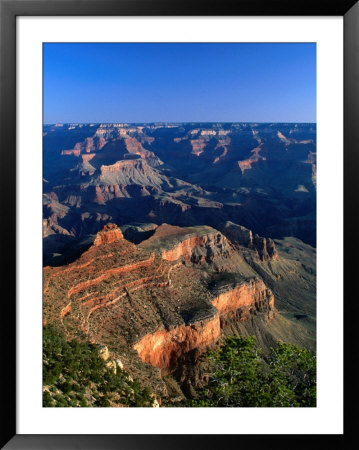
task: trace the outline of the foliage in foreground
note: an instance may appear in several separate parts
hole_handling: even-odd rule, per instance
[[[210,375],[208,384],[198,391],[198,397],[187,402],[185,406],[201,407],[316,407],[316,358],[314,353],[306,349],[301,349],[294,345],[278,342],[275,348],[271,348],[271,355],[265,360],[261,355],[261,351],[257,346],[253,337],[245,338],[235,336],[226,338],[224,345],[206,354],[210,367]]]
[[[152,400],[149,389],[142,387],[137,381],[133,381],[125,371],[117,369],[116,374],[112,368],[106,366],[106,362],[99,356],[98,348],[90,343],[73,340],[69,341],[52,326],[45,326],[43,332],[43,407],[96,407],[119,406],[152,406]]]

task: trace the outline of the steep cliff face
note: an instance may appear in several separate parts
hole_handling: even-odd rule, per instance
[[[141,243],[140,246],[147,249],[154,249],[158,248],[163,259],[170,262],[175,262],[181,260],[185,262],[201,265],[210,265],[217,269],[229,269],[239,262],[240,257],[234,251],[229,241],[218,231],[211,227],[206,226],[182,228],[166,224],[162,224],[149,239]]]
[[[229,221],[222,226],[222,230],[225,235],[231,240],[249,248],[252,248],[253,244],[253,235],[252,231],[242,226]]]
[[[219,233],[212,232],[203,236],[191,236],[178,243],[173,249],[162,251],[162,258],[168,261],[177,261],[180,259],[193,262],[200,264],[205,262],[210,263],[219,255],[225,258],[229,256],[231,249],[227,242],[225,241],[224,236]]]
[[[107,142],[104,138],[103,136],[98,136],[94,135],[96,136],[84,138],[84,141],[76,143],[73,149],[66,150],[62,150],[62,154],[65,155],[71,154],[71,152],[77,156],[78,156],[82,153],[91,153],[91,152],[100,150],[105,146]]]
[[[254,237],[253,242],[253,246],[257,251],[259,256],[262,261],[266,261],[270,259],[276,259],[277,257],[277,253],[275,245],[273,241],[269,238],[267,238],[261,237],[256,234]]]
[[[220,335],[220,323],[218,313],[213,318],[199,321],[191,325],[184,325],[168,330],[159,330],[144,336],[134,347],[140,357],[144,362],[161,369],[171,367],[176,367],[178,361],[186,357],[189,352],[193,350],[205,350],[211,344],[217,341]]]
[[[215,309],[212,317],[197,321],[191,324],[179,326],[169,330],[158,330],[143,337],[134,347],[143,361],[159,368],[177,368],[179,361],[185,361],[187,356],[192,350],[196,350],[197,356],[212,344],[216,343],[221,334],[221,318],[225,317],[226,322],[230,313],[234,313],[235,320],[248,320],[252,312],[261,313],[265,312],[268,320],[274,317],[274,296],[261,280],[250,280],[236,287],[226,286],[211,301]]]
[[[274,296],[260,279],[250,279],[235,285],[225,285],[213,291],[214,297],[210,300],[215,309],[211,318],[180,326],[170,330],[161,330],[145,335],[134,347],[143,361],[160,368],[175,366],[179,360],[183,360],[186,354],[195,349],[199,352],[205,350],[207,346],[216,342],[221,334],[221,317],[235,312],[236,320],[247,320],[253,312],[265,312],[268,319],[274,317]],[[163,259],[172,263],[181,261],[196,264],[210,264],[215,267],[221,264],[225,269],[227,260],[239,261],[236,254],[227,239],[220,233],[210,227],[193,227],[188,229],[162,224],[148,240],[143,242],[141,246],[148,249],[159,248]],[[252,232],[243,228],[247,235]]]
[[[114,224],[109,223],[104,226],[104,227],[97,235],[94,241],[94,245],[97,246],[105,244],[110,244],[119,240],[123,239],[123,236],[121,230]]]
[[[268,289],[262,280],[254,279],[229,289],[228,287],[222,288],[216,297],[212,301],[213,306],[218,310],[220,314],[225,314],[234,310],[242,309],[245,311],[244,318],[248,317],[251,309],[273,311],[274,307],[274,296],[270,289]]]
[[[219,227],[225,235],[233,242],[245,247],[255,250],[262,261],[266,261],[276,259],[278,255],[275,244],[273,240],[269,238],[261,237],[257,234],[253,235],[252,231],[242,226],[229,221]]]
[[[134,185],[112,184],[108,184],[104,185],[98,185],[94,187],[93,202],[100,205],[104,205],[112,200],[117,199],[125,199],[134,198],[147,197],[154,193],[156,189],[135,184]]]

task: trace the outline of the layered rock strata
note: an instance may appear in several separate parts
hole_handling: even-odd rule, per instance
[[[219,340],[222,332],[221,327],[222,320],[232,314],[235,320],[245,321],[254,313],[262,313],[268,319],[272,318],[274,307],[274,296],[261,280],[252,277],[232,283],[223,283],[221,272],[235,271],[235,265],[242,261],[229,242],[221,233],[210,227],[191,227],[187,229],[164,224],[156,228],[152,236],[137,246],[125,240],[120,229],[115,224],[107,224],[97,235],[92,246],[76,262],[57,268],[47,266],[44,270],[44,321],[62,326],[68,337],[86,334],[91,341],[115,348],[120,347],[135,350],[142,361],[158,368],[174,368],[192,352],[200,353]],[[214,272],[220,282],[209,285]]]
[[[236,256],[230,243],[222,234],[213,228],[207,226],[183,228],[166,224],[162,224],[149,239],[141,243],[140,246],[149,250],[159,249],[158,250],[165,261],[174,262],[181,260],[196,264],[213,264],[216,268],[224,264],[231,265],[231,258],[236,262]]]
[[[235,313],[237,320],[247,320],[250,316],[251,312],[266,312],[268,320],[272,318],[274,314],[274,297],[270,289],[267,289],[263,282],[255,279],[234,287],[230,287],[222,288],[219,294],[212,299],[212,304],[215,308],[215,312],[213,316],[204,320],[200,320],[192,324],[184,325],[168,330],[160,330],[146,335],[134,345],[134,349],[136,350],[143,361],[161,369],[171,367],[176,367],[178,361],[183,361],[188,353],[193,350],[197,350],[198,354],[206,350],[209,345],[216,343],[221,334],[221,317],[226,318],[231,313]]]
[[[220,323],[218,313],[212,319],[199,321],[192,325],[185,325],[174,328],[170,330],[159,330],[146,335],[137,343],[134,346],[140,357],[144,362],[159,368],[175,367],[177,362],[192,350],[201,348],[205,349],[209,345],[217,341],[220,335]]]

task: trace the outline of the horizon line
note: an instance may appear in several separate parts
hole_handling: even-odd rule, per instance
[[[113,124],[136,125],[139,124],[190,124],[197,123],[212,124],[216,123],[221,124],[315,124],[318,122],[312,122],[292,121],[288,122],[284,121],[263,121],[265,122],[257,121],[168,121],[136,122],[117,121],[107,122],[103,121],[99,122],[61,122],[43,123],[43,126],[56,125],[84,125],[91,124],[95,125],[106,124],[106,125]]]

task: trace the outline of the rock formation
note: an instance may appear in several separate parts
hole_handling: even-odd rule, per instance
[[[229,221],[223,225],[222,230],[225,235],[232,241],[249,248],[252,248],[253,244],[253,235],[252,231],[242,226]]]
[[[80,259],[69,265],[57,268],[44,268],[44,316],[47,322],[61,324],[68,335],[80,330],[92,340],[107,346],[116,345],[110,336],[115,332],[117,344],[125,345],[136,350],[143,361],[159,368],[173,366],[191,350],[203,351],[207,346],[216,342],[221,334],[220,317],[234,311],[241,311],[239,320],[247,320],[253,311],[261,312],[271,319],[274,308],[273,294],[260,280],[252,278],[219,287],[217,281],[210,289],[202,278],[202,272],[197,269],[204,264],[220,276],[219,270],[232,270],[235,263],[240,264],[241,260],[221,233],[209,227],[192,227],[187,229],[164,224],[156,229],[152,236],[137,246],[125,240],[120,229],[115,224],[107,224],[96,236],[93,246],[82,255]]]
[[[297,261],[297,252],[288,261],[279,256],[275,259],[263,261],[256,255],[257,250],[235,245],[217,230],[207,226],[186,228],[164,224],[157,226],[143,224],[144,233],[148,227],[152,235],[136,245],[126,240],[116,224],[107,224],[97,233],[92,246],[75,261],[62,267],[44,267],[43,299],[44,323],[59,326],[69,338],[81,336],[112,351],[111,361],[122,360],[133,377],[141,379],[160,395],[164,395],[165,388],[158,369],[178,375],[179,382],[189,383],[183,371],[190,366],[196,383],[196,362],[204,351],[218,344],[225,335],[234,333],[253,334],[267,346],[273,345],[275,339],[307,339],[302,330],[291,334],[291,326],[275,311],[275,295],[279,297],[281,306],[287,294],[301,302],[309,295],[308,277],[312,277],[313,269],[308,260],[303,267]],[[289,241],[284,244],[285,254],[296,246]],[[312,307],[310,303],[304,303],[307,312]],[[117,363],[114,370],[121,366]]]
[[[57,325],[70,337],[86,339],[111,349],[111,360],[121,359],[132,374],[151,386],[152,392],[165,392],[165,383],[159,373],[178,373],[178,367],[195,367],[199,354],[219,342],[227,334],[254,334],[264,349],[270,347],[276,338],[314,348],[315,342],[315,263],[316,209],[316,124],[181,123],[177,124],[102,124],[45,125],[43,130],[44,154],[43,234],[44,238],[44,323]],[[176,375],[181,384],[184,377]]]
[[[173,225],[188,226],[207,224],[224,232],[220,226],[227,221],[243,226],[259,236],[278,238],[295,236],[315,246],[316,159],[315,124],[140,124],[114,124],[48,125],[44,127],[44,214],[44,259],[46,263],[59,258],[71,243],[77,243],[100,229],[105,224],[92,219],[98,215],[108,214],[108,220],[124,225],[131,222],[169,223]],[[258,241],[258,256],[264,260],[274,258],[276,253],[268,250],[268,243]],[[251,237],[239,236],[237,231],[238,244],[244,246],[243,239],[250,241]],[[67,207],[66,215],[54,210]],[[56,202],[47,200],[56,196]],[[91,219],[82,220],[87,214]]]
[[[109,223],[104,226],[104,227],[97,235],[94,241],[94,245],[97,246],[105,244],[110,244],[119,240],[123,239],[123,236],[121,230],[114,224]]]
[[[253,235],[252,231],[240,225],[236,224],[232,222],[226,222],[221,228],[224,235],[228,237],[231,241],[240,245],[256,251],[259,257],[263,261],[267,261],[272,259],[276,259],[278,255],[274,241],[270,238],[261,237],[257,234]]]
[[[182,325],[169,330],[159,330],[144,336],[134,347],[143,361],[155,367],[161,368],[176,367],[178,361],[182,359],[192,350],[205,350],[211,344],[217,341],[220,335],[220,323],[218,314],[212,318],[205,320],[198,321],[191,325]]]
[[[232,311],[242,309],[243,311],[242,317],[244,319],[248,318],[251,309],[264,310],[269,310],[269,317],[272,317],[272,312],[274,308],[274,297],[272,291],[265,286],[262,280],[252,279],[230,288],[227,286],[221,288],[214,299],[212,301],[213,306],[218,310],[221,315],[227,314]]]
[[[221,317],[229,314],[235,312],[237,316],[237,320],[248,320],[252,311],[263,312],[267,312],[270,320],[274,315],[274,297],[271,291],[267,289],[263,282],[258,280],[250,280],[235,287],[228,287],[211,300],[212,304],[215,308],[210,316],[204,319],[197,320],[190,324],[176,327],[169,330],[160,330],[146,335],[133,346],[143,361],[159,368],[176,367],[179,361],[183,360],[190,351],[195,349],[198,355],[210,345],[216,343],[221,334]]]

